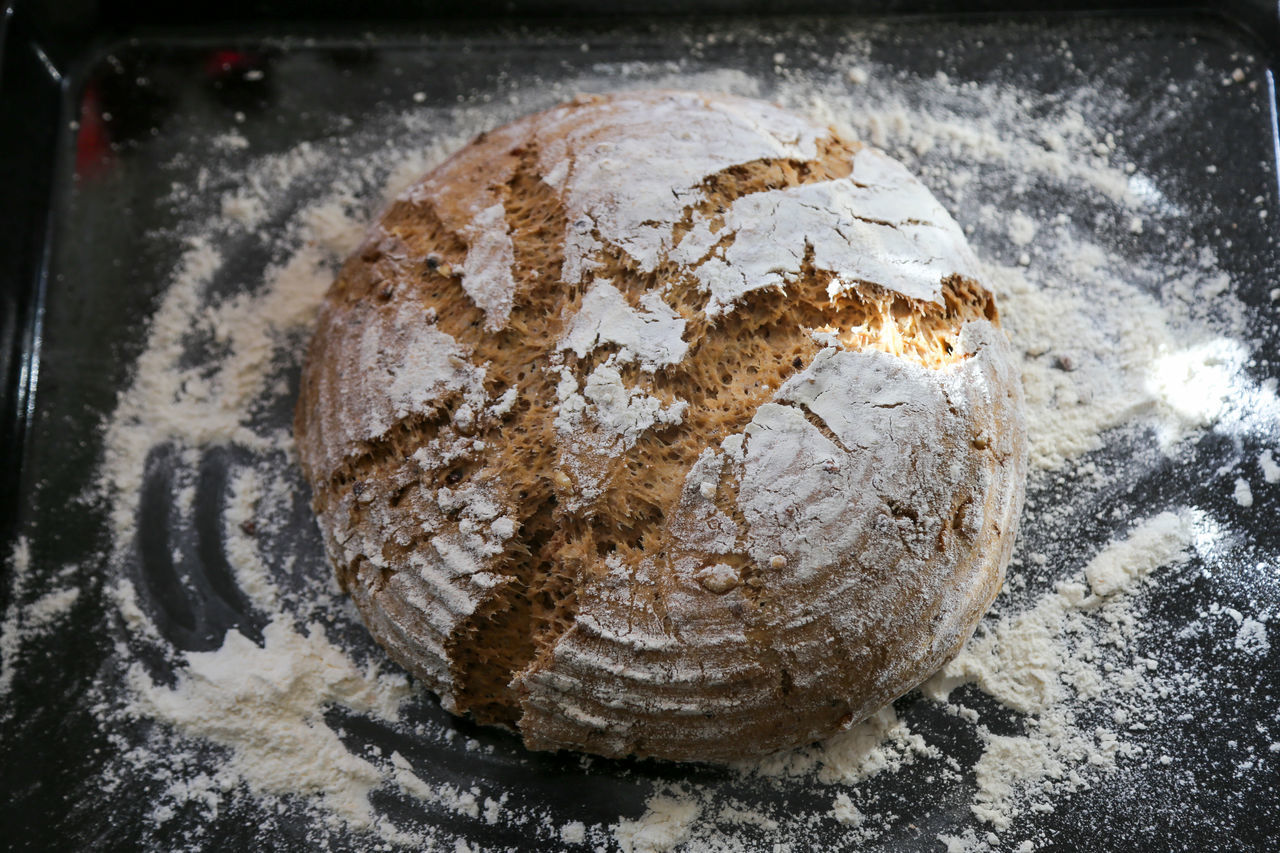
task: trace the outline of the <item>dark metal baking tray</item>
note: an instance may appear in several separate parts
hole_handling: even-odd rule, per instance
[[[4,382],[0,423],[0,545],[7,554],[16,534],[29,536],[42,568],[98,561],[108,539],[101,509],[84,499],[102,446],[98,428],[126,380],[178,246],[150,235],[169,233],[162,196],[199,165],[200,140],[225,126],[228,111],[245,111],[261,151],[335,133],[339,118],[357,121],[387,100],[421,89],[431,103],[499,87],[503,74],[553,78],[599,56],[751,68],[795,40],[820,47],[852,26],[865,27],[875,59],[913,74],[946,73],[960,79],[1004,78],[1051,91],[1057,70],[1050,46],[1070,38],[1079,64],[1118,79],[1137,100],[1168,77],[1172,63],[1195,60],[1228,73],[1234,52],[1253,53],[1270,84],[1280,42],[1280,19],[1267,3],[1131,4],[1064,3],[1047,13],[1039,3],[751,3],[631,3],[623,16],[576,3],[210,3],[127,4],[81,0],[62,3],[13,3],[5,10],[0,78],[0,270],[0,374]],[[91,571],[72,619],[32,653],[0,728],[3,844],[14,850],[312,849],[307,823],[282,819],[265,831],[251,809],[182,817],[163,832],[144,827],[145,780],[125,779],[109,794],[92,782],[122,746],[104,737],[88,710],[87,685],[120,677],[104,632],[103,576]],[[1228,744],[1235,732],[1275,722],[1280,666],[1276,650],[1249,668],[1223,658],[1219,686],[1196,700],[1198,725],[1182,730],[1202,762],[1190,776],[1135,776],[1063,797],[1054,812],[1027,819],[1050,850],[1263,850],[1280,836],[1274,763],[1243,776]],[[512,737],[454,720],[429,701],[415,710],[480,742],[485,750],[441,750],[415,743],[412,734],[347,719],[350,737],[395,745],[432,779],[480,780],[499,785],[524,805],[541,805],[555,821],[605,822],[639,814],[654,780],[740,784],[722,770],[647,762],[583,762],[576,756],[526,754]],[[1209,211],[1237,205],[1235,188],[1252,186],[1277,210],[1274,85],[1186,103],[1184,133],[1157,149],[1128,153],[1175,177],[1189,204]],[[1127,488],[1126,499],[1164,505],[1181,495],[1236,517],[1248,540],[1222,559],[1273,564],[1280,556],[1276,490],[1260,495],[1246,518],[1210,481],[1222,449],[1205,440],[1186,459],[1149,469]],[[937,848],[936,833],[976,827],[964,796],[927,787],[920,772],[868,783],[916,817],[876,842],[875,850]],[[1273,226],[1237,233],[1223,268],[1248,285],[1241,298],[1263,312],[1280,268]],[[109,102],[115,116],[106,149],[120,167],[105,181],[74,182],[86,141],[71,124],[89,87]],[[196,590],[197,614],[175,631],[185,649],[212,648],[230,626],[256,636],[261,617]],[[246,88],[211,84],[201,60],[220,50],[254,54],[278,85]],[[896,704],[912,726],[961,753],[980,749],[928,703],[910,695]],[[536,849],[523,832],[479,820],[458,825],[459,831],[486,847]],[[754,34],[690,60],[688,36],[746,23]],[[1196,164],[1200,152],[1233,147],[1219,180],[1208,182]],[[1116,529],[1089,516],[1079,519],[1081,545],[1104,543]],[[1274,331],[1250,370],[1256,378],[1278,375]],[[1190,599],[1174,591],[1153,605],[1164,619],[1185,619]],[[296,548],[318,566],[323,563],[315,531],[300,520]],[[788,802],[809,809],[829,793],[796,789]],[[378,807],[403,813],[419,807],[387,796]],[[827,848],[820,836],[794,839],[795,850]],[[1215,648],[1187,640],[1186,653],[1214,659]],[[211,483],[228,462],[214,455],[206,463]],[[368,839],[339,837],[334,847],[363,849]],[[1276,600],[1273,585],[1236,593]],[[1034,499],[1052,502],[1055,486],[1043,483]],[[460,821],[427,809],[421,821]],[[204,842],[182,840],[199,823]],[[218,578],[193,578],[208,593]]]

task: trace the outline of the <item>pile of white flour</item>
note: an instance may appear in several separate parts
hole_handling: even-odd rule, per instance
[[[927,838],[940,850],[1035,849],[1043,842],[1033,817],[1116,775],[1171,763],[1150,736],[1210,674],[1160,657],[1147,611],[1152,595],[1206,568],[1239,532],[1200,505],[1126,503],[1118,486],[1180,456],[1206,434],[1280,443],[1276,384],[1248,378],[1255,330],[1212,246],[1178,237],[1182,215],[1162,194],[1161,179],[1126,161],[1104,97],[1084,86],[1030,111],[1027,93],[1005,86],[896,75],[854,48],[811,71],[792,71],[781,53],[768,75],[601,62],[594,74],[441,108],[411,102],[389,106],[375,126],[260,158],[234,130],[212,141],[207,182],[174,187],[170,198],[184,251],[149,327],[144,353],[103,432],[104,454],[96,485],[113,523],[113,630],[122,679],[93,688],[100,727],[120,750],[115,775],[152,781],[146,820],[159,832],[180,813],[291,814],[307,823],[307,837],[340,847],[477,850],[448,826],[513,826],[536,846],[627,851],[805,849],[809,838],[837,850],[906,838],[906,824],[920,819],[885,781],[916,773],[905,785],[938,791],[938,808],[967,805],[966,820]],[[342,721],[359,718],[444,749],[484,751],[448,725],[414,720],[415,688],[353,631],[356,621],[304,524],[287,415],[310,321],[339,264],[385,201],[477,132],[585,91],[668,86],[768,97],[883,148],[921,176],[970,235],[1022,364],[1030,421],[1032,472],[1023,535],[1004,594],[964,651],[897,712],[891,707],[838,737],[703,781],[654,782],[644,812],[591,821],[516,797],[489,778],[443,783],[414,755],[355,742]],[[174,527],[181,530],[196,512],[199,465],[214,448],[235,448],[220,509],[226,563],[261,631],[229,631],[212,650],[190,651],[175,645],[133,577],[142,486],[158,448],[171,454]],[[0,689],[7,692],[28,648],[42,641],[76,600],[74,581],[36,596],[23,586],[31,555],[24,539],[11,557],[15,590],[0,633]],[[1248,612],[1203,601],[1192,633],[1230,620],[1232,652],[1260,660],[1272,643],[1269,605]],[[1269,451],[1226,459],[1219,478],[1240,507],[1279,487],[1280,468]],[[196,215],[219,167],[248,170],[239,187],[223,190],[213,215]],[[1275,770],[1278,734],[1254,733],[1257,770]],[[249,277],[234,262],[247,245],[275,259]],[[936,738],[935,726],[910,727],[922,708],[964,737]],[[408,800],[437,818],[409,821],[385,803]],[[1081,519],[1093,519],[1106,544],[1081,539]],[[1243,57],[1240,86],[1256,74]],[[142,661],[165,660],[171,676]],[[304,561],[292,545],[312,541]]]

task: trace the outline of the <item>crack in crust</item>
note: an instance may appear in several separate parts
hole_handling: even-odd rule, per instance
[[[673,229],[674,241],[677,246],[691,228],[696,215],[711,219],[716,232],[723,226],[723,215],[734,201],[748,195],[849,177],[852,172],[852,156],[863,147],[860,143],[843,140],[831,134],[817,141],[818,155],[810,161],[791,158],[763,158],[731,166],[706,176],[698,185],[704,200],[687,207]]]
[[[595,231],[594,277],[610,282],[637,311],[645,294],[656,294],[685,321],[686,358],[650,372],[618,360],[618,344],[599,345],[584,356],[554,352],[566,322],[580,310],[588,284],[561,281],[566,201],[540,171],[536,117],[480,137],[426,180],[431,193],[412,193],[393,204],[341,272],[328,297],[306,371],[325,356],[326,329],[357,303],[416,304],[483,372],[482,388],[491,402],[514,389],[510,410],[456,423],[465,396],[457,391],[437,400],[429,413],[410,413],[332,470],[320,470],[309,409],[316,401],[305,376],[296,427],[302,460],[340,577],[375,634],[395,657],[440,692],[451,710],[470,713],[477,721],[521,728],[532,747],[558,748],[556,710],[543,706],[541,677],[554,667],[559,642],[587,630],[578,613],[620,594],[625,600],[623,633],[652,631],[680,644],[686,641],[668,603],[688,594],[679,564],[723,565],[738,578],[718,598],[730,624],[737,620],[752,663],[730,691],[763,691],[783,708],[799,708],[801,731],[761,734],[766,750],[837,729],[868,709],[841,695],[813,710],[814,688],[795,673],[803,653],[776,647],[776,629],[793,605],[775,585],[776,568],[752,555],[742,503],[742,462],[727,458],[714,479],[711,505],[738,531],[724,547],[711,551],[673,538],[670,521],[679,511],[685,474],[705,449],[741,432],[784,383],[806,370],[822,349],[887,353],[931,370],[944,371],[971,356],[959,344],[962,329],[974,320],[999,324],[994,299],[974,280],[954,274],[942,282],[942,303],[913,299],[867,281],[831,293],[835,272],[819,268],[807,244],[799,275],[778,288],[748,292],[729,314],[707,317],[708,294],[693,273],[734,242],[726,231],[705,257],[687,266],[663,259],[650,271]],[[603,490],[591,501],[574,500],[576,485],[562,467],[555,406],[562,368],[582,387],[603,365],[616,368],[626,388],[640,388],[666,406],[687,402],[683,421],[645,429],[629,450],[601,460]],[[464,540],[495,520],[438,502],[440,494],[482,494],[509,511],[512,535],[490,549],[466,578],[449,581],[466,590],[469,603],[455,606],[438,642],[413,644],[439,628],[404,607],[395,576],[418,585],[415,554],[435,549],[443,560],[442,536]],[[718,232],[732,203],[751,194],[850,177],[859,143],[819,135],[814,159],[763,158],[729,166],[701,179],[699,200],[685,207],[671,234],[676,246],[699,220]],[[515,303],[505,327],[493,333],[461,285],[467,215],[501,202],[514,254]],[[574,734],[578,746],[606,754],[632,753],[719,759],[743,745],[660,746],[662,724],[646,724],[617,736]],[[977,540],[973,496],[959,496],[933,539],[940,550]],[[817,433],[847,454],[853,450],[809,406],[791,404]],[[470,442],[452,457],[418,452],[448,439]],[[1006,495],[985,515],[1007,517],[1021,499]],[[886,522],[920,526],[920,519],[885,506]],[[580,714],[607,713],[608,702],[582,699]],[[860,648],[858,666],[877,666],[880,652]],[[996,450],[1017,462],[1017,448],[1006,442]],[[616,567],[625,567],[626,591],[616,589]],[[388,484],[369,499],[362,490],[379,480]],[[875,536],[869,521],[857,550]],[[994,558],[1002,573],[1008,545]],[[717,716],[732,730],[734,713]],[[642,721],[658,713],[634,708]]]

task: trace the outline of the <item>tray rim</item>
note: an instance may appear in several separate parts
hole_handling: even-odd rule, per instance
[[[79,86],[105,56],[118,49],[157,39],[180,37],[192,44],[225,39],[238,32],[236,23],[196,34],[184,27],[172,29],[142,28],[138,32],[94,37],[81,45],[83,53],[61,71],[52,64],[42,66],[35,52],[26,58],[29,67],[50,72],[38,94],[56,105],[58,122],[51,127],[58,146],[31,152],[49,165],[43,180],[48,189],[44,216],[32,215],[28,220],[31,238],[37,242],[38,254],[27,261],[37,266],[29,280],[9,279],[13,259],[0,256],[0,308],[12,291],[21,294],[21,285],[28,285],[24,314],[17,315],[20,336],[12,340],[23,348],[19,354],[35,362],[25,368],[26,385],[12,390],[7,384],[12,366],[6,357],[10,343],[0,322],[0,379],[6,382],[0,389],[0,446],[9,448],[9,417],[14,414],[15,464],[8,470],[0,469],[0,559],[0,578],[8,579],[8,547],[18,534],[18,512],[7,515],[11,501],[15,510],[22,495],[30,494],[30,484],[23,482],[25,436],[30,432],[37,403],[40,335],[53,246],[57,236],[57,200],[70,189],[72,181],[69,165],[73,162],[75,133],[67,133],[63,123],[78,105]],[[32,36],[19,17],[15,27],[12,2],[0,22],[0,61],[7,62],[16,50],[40,49],[40,41],[19,41]],[[0,121],[14,117],[7,107],[16,85],[8,72],[0,76]],[[1278,138],[1275,78],[1270,67],[1266,74],[1272,134]],[[1203,14],[1205,18],[1230,25],[1231,30],[1255,37],[1257,32],[1242,25],[1228,14]],[[1197,4],[1156,4],[1162,9],[1200,16],[1205,8]],[[1048,14],[1028,12],[1023,19],[1076,18],[1076,11]],[[1150,17],[1160,10],[1106,9],[1108,18],[1132,13]],[[942,16],[975,20],[992,16],[985,12],[959,12]],[[877,20],[895,20],[916,15],[892,13]],[[839,15],[853,23],[864,17],[859,13]],[[258,34],[239,37],[259,43],[267,37]],[[611,27],[626,19],[594,20]],[[1274,69],[1274,52],[1260,57]],[[489,21],[483,31],[496,34],[495,22]],[[8,598],[8,584],[0,592],[0,602]],[[1270,49],[1280,48],[1280,36],[1268,45]],[[333,39],[349,44],[350,35]],[[544,21],[539,25],[554,27],[557,21]],[[457,24],[464,27],[473,22],[468,19]],[[701,20],[714,20],[716,16],[703,16]],[[22,396],[8,397],[10,390]],[[12,489],[5,478],[12,477]],[[1280,28],[1280,15],[1274,23]],[[920,17],[939,17],[929,13]]]

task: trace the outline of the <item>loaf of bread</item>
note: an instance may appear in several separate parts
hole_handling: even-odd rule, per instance
[[[529,748],[730,762],[821,739],[853,724],[918,684],[958,651],[1001,586],[1022,504],[1026,443],[1017,366],[961,229],[923,186],[887,155],[767,103],[720,95],[659,91],[582,98],[482,135],[394,201],[342,269],[324,302],[303,374],[294,432],[329,556],[370,631],[392,657],[430,687],[448,710],[518,731]]]

